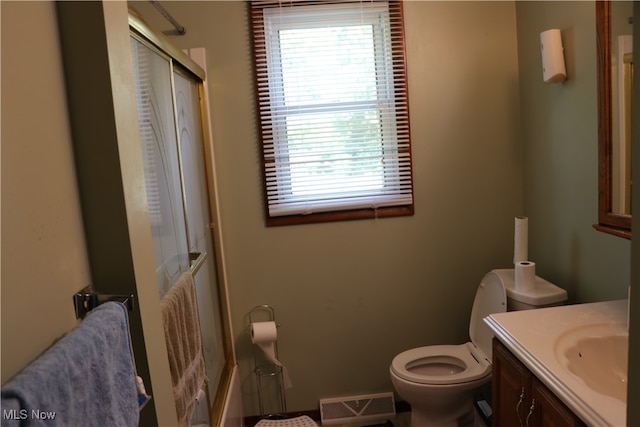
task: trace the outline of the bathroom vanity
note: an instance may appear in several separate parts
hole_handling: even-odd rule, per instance
[[[626,421],[626,399],[628,343],[627,314],[627,300],[582,304],[494,314],[486,317],[485,321],[494,332],[493,355],[493,426],[499,426],[622,426]]]
[[[493,426],[526,426],[530,427],[545,426],[570,427],[584,426],[585,424],[558,398],[522,363],[498,340],[494,338],[493,349],[493,381],[492,385],[493,405]]]

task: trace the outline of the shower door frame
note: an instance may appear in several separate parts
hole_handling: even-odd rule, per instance
[[[108,294],[134,294],[137,306],[130,313],[130,329],[138,371],[153,398],[141,411],[140,426],[172,425],[177,419],[168,361],[164,336],[155,268],[153,245],[144,179],[144,170],[136,107],[134,72],[131,51],[131,18],[126,2],[56,2],[71,131],[73,142],[77,182],[82,211],[92,285],[96,292]],[[210,412],[212,425],[219,425],[235,362],[231,338],[217,202],[213,156],[207,119],[202,119],[202,125],[214,248],[218,278],[225,358],[223,372]],[[163,46],[186,68],[203,80],[204,71],[181,51],[162,42]],[[202,83],[199,88],[202,116],[208,118]],[[151,40],[157,45],[164,36],[155,34]]]

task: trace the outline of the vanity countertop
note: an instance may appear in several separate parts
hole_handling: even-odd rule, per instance
[[[612,397],[601,394],[591,389],[580,379],[571,374],[559,362],[555,349],[556,339],[574,328],[598,324],[616,324],[627,325],[627,300],[570,305],[530,310],[493,314],[484,319],[499,340],[508,347],[515,356],[520,360],[579,417],[588,425],[599,426],[624,426],[626,421],[626,403]]]

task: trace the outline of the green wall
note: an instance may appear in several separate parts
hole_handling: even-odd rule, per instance
[[[513,217],[522,214],[521,151],[517,133],[518,110],[515,5],[510,2],[404,2],[405,9],[416,210],[413,217],[269,228],[264,226],[258,133],[255,113],[253,76],[246,5],[236,2],[162,2],[187,29],[185,37],[170,37],[179,47],[207,47],[209,96],[212,106],[213,139],[218,174],[232,319],[247,415],[257,414],[257,399],[253,388],[252,349],[247,331],[249,309],[258,304],[272,304],[281,325],[278,342],[281,359],[288,368],[294,387],[288,394],[289,411],[315,409],[322,398],[393,390],[388,371],[392,358],[401,351],[420,345],[462,343],[468,340],[468,321],[475,291],[484,274],[496,267],[508,267],[512,261]],[[158,12],[145,8],[142,15],[154,20]],[[160,19],[155,21],[163,30],[172,28]]]
[[[475,290],[484,273],[512,265],[514,215],[529,216],[529,253],[540,275],[566,288],[573,302],[625,298],[629,274],[629,242],[592,230],[597,218],[597,142],[594,2],[404,2],[406,26],[416,208],[414,217],[270,228],[264,226],[257,126],[246,4],[238,2],[186,2],[162,2],[187,29],[187,35],[169,37],[178,47],[206,47],[208,83],[225,246],[231,313],[246,415],[257,414],[247,313],[256,304],[271,304],[280,322],[278,350],[295,386],[288,393],[289,411],[317,409],[318,399],[392,390],[388,370],[392,357],[403,350],[421,345],[462,343],[468,339],[468,321]],[[538,33],[553,26],[563,29],[569,80],[561,84],[543,84]],[[172,29],[148,4],[135,2],[145,17],[164,31]]]
[[[578,302],[624,298],[629,280],[629,242],[591,229],[597,218],[597,140],[594,2],[405,2],[416,191],[415,217],[267,229],[263,226],[258,146],[246,6],[240,2],[162,2],[187,29],[187,36],[170,38],[178,47],[207,47],[209,92],[229,278],[231,312],[247,416],[257,412],[245,315],[255,304],[272,304],[278,312],[281,358],[288,367],[295,387],[289,392],[289,411],[315,409],[319,398],[392,390],[387,369],[394,354],[417,345],[465,342],[472,299],[480,278],[492,268],[510,266],[514,215],[530,216],[530,258],[537,263],[539,274],[567,288],[572,299]],[[75,324],[69,297],[90,281],[67,122],[54,5],[48,2],[2,2],[2,36],[24,32],[38,37],[2,37],[3,108],[2,145],[2,249],[2,379],[6,380]],[[549,28],[562,28],[569,76],[568,82],[548,85],[542,83],[538,33]],[[131,2],[162,30],[171,28],[147,2]],[[24,102],[32,92],[41,102]],[[27,298],[35,290],[45,298]],[[21,323],[20,331],[3,326]]]
[[[529,217],[530,258],[536,263],[538,274],[566,288],[573,302],[588,302],[612,299],[626,298],[630,277],[630,241],[594,230],[591,225],[597,223],[597,180],[598,176],[597,153],[597,95],[595,3],[580,1],[558,2],[528,2],[516,2],[522,144],[524,151],[524,210]],[[565,83],[545,84],[542,79],[539,33],[550,28],[560,28],[562,33],[568,79]]]

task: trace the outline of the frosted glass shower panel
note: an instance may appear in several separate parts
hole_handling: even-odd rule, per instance
[[[171,85],[171,65],[167,59],[132,37],[131,42],[134,65],[136,72],[136,95],[140,135],[143,150],[145,181],[153,239],[156,268],[160,297],[162,298],[182,273],[189,270],[189,259],[181,184]]]
[[[184,188],[188,226],[189,248],[191,252],[206,253],[207,258],[195,277],[203,347],[207,373],[209,380],[209,394],[214,397],[224,365],[224,350],[222,346],[223,339],[220,314],[216,308],[220,307],[217,282],[216,268],[211,229],[211,223],[207,185],[207,178],[205,166],[203,141],[200,118],[201,116],[197,84],[191,79],[178,72],[174,72],[174,78],[178,131],[183,169]]]
[[[188,221],[189,251],[194,252],[208,252],[207,240],[211,240],[206,173],[204,167],[202,137],[199,106],[198,89],[195,83],[178,72],[174,72],[174,79],[176,103],[176,113],[181,155],[183,167],[184,191]]]

